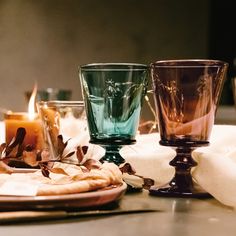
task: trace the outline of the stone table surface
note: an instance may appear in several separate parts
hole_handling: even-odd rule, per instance
[[[81,235],[91,235],[116,236],[120,235],[124,236],[133,235],[137,236],[150,235],[182,236],[195,235],[212,235],[216,236],[223,235],[235,235],[236,231],[236,211],[223,205],[213,198],[203,199],[179,198],[167,198],[150,196],[147,190],[137,193],[128,193],[122,198],[119,204],[121,209],[132,209],[136,207],[159,209],[155,212],[116,215],[85,217],[78,217],[70,219],[56,220],[33,222],[27,222],[18,224],[4,225],[0,225],[0,235],[15,236],[44,236]]]

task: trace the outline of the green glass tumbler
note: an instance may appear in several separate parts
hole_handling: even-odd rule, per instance
[[[79,69],[81,85],[85,104],[85,108],[87,115],[88,127],[90,135],[90,141],[91,143],[100,145],[105,148],[106,152],[104,157],[99,161],[103,162],[105,161],[112,162],[118,165],[125,161],[119,152],[120,148],[124,145],[129,145],[135,143],[135,138],[139,123],[142,101],[147,90],[148,74],[148,66],[141,64],[113,63],[99,63],[97,64],[89,64],[81,66]]]

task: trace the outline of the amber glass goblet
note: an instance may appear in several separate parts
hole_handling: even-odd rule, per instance
[[[203,197],[207,195],[193,182],[191,174],[191,168],[197,165],[191,155],[192,151],[198,147],[209,145],[209,140],[214,121],[217,106],[225,78],[228,64],[222,61],[210,60],[170,60],[166,61],[161,61],[151,64],[151,71],[154,93],[154,97],[158,118],[160,137],[160,145],[169,146],[175,149],[176,155],[169,164],[175,168],[175,174],[173,178],[170,182],[167,187],[158,188],[154,187],[150,190],[150,194],[154,195],[175,196],[182,196]]]

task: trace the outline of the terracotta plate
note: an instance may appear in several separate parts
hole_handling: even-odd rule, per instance
[[[0,196],[0,211],[7,210],[12,210],[43,209],[56,209],[82,208],[95,207],[102,206],[115,201],[118,201],[126,191],[127,186],[124,182],[123,184],[116,186],[110,186],[96,191],[74,194],[59,195],[45,196],[36,196],[32,197],[26,196]]]

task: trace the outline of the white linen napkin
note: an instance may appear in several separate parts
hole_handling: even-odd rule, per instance
[[[198,166],[193,170],[193,176],[198,184],[223,204],[236,208],[236,141],[235,137],[236,131],[236,126],[224,125],[216,125],[213,129],[211,141],[211,145],[206,148],[199,148],[193,153],[194,159],[198,162]]]
[[[199,163],[196,167],[192,169],[192,175],[194,179],[205,191],[209,193],[223,204],[236,208],[236,142],[235,138],[236,130],[236,126],[224,125],[214,125],[210,141],[210,146],[196,149],[193,153],[193,157]],[[159,185],[163,185],[169,182],[173,176],[174,172],[174,167],[169,166],[169,162],[175,156],[175,152],[169,147],[164,147],[159,145],[159,133],[152,133],[154,134],[141,135],[137,136],[137,143],[134,145],[125,147],[121,150],[121,154],[125,157],[126,161],[132,165],[138,174],[155,179],[155,184]]]

